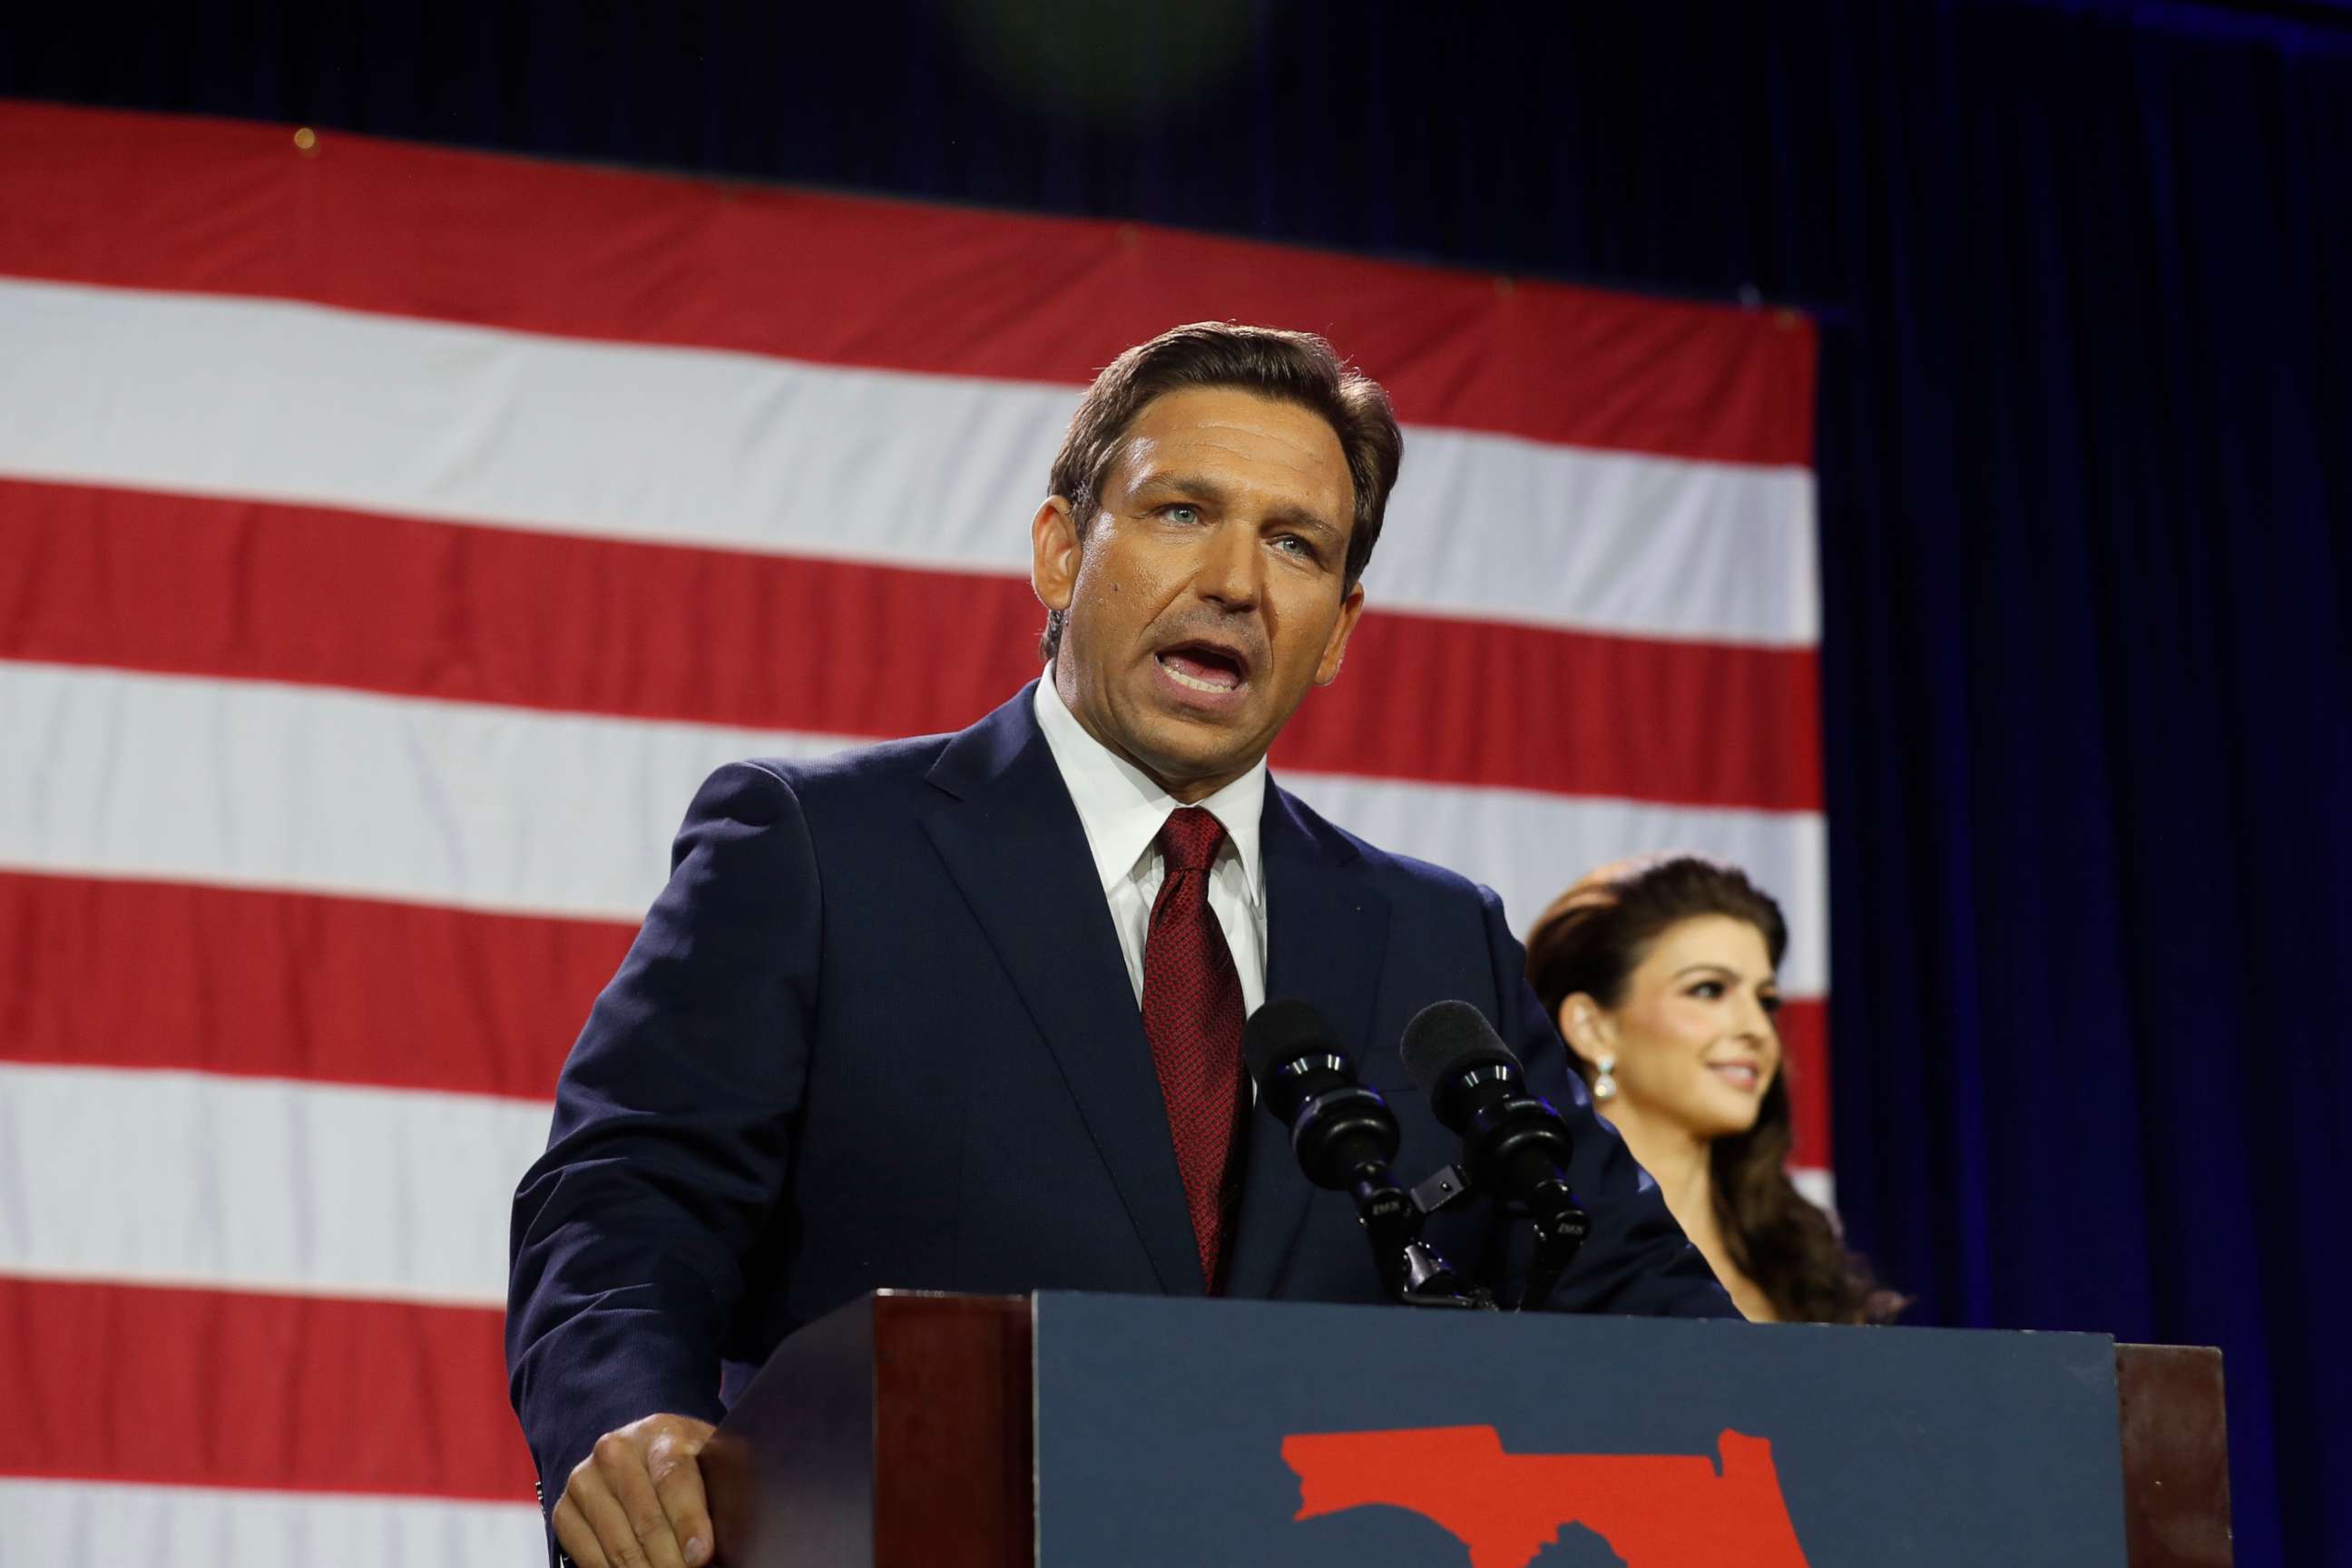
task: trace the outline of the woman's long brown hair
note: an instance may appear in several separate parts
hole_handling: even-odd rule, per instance
[[[1905,1303],[1901,1297],[1875,1287],[1867,1262],[1845,1249],[1830,1217],[1799,1193],[1786,1173],[1793,1133],[1785,1054],[1749,1131],[1713,1141],[1709,1153],[1716,1213],[1730,1257],[1786,1321],[1852,1323],[1890,1321]],[[1547,1010],[1556,1018],[1567,997],[1582,992],[1612,1010],[1652,943],[1673,926],[1691,918],[1720,914],[1750,924],[1763,936],[1776,970],[1787,947],[1787,926],[1779,906],[1740,870],[1690,855],[1622,863],[1591,871],[1559,897],[1538,920],[1526,944],[1528,977]]]

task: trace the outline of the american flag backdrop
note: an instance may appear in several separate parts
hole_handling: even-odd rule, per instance
[[[1338,685],[1313,695],[1275,751],[1276,774],[1340,824],[1495,885],[1520,928],[1583,868],[1634,851],[1688,847],[1745,865],[1790,911],[1786,1027],[1807,1179],[1826,1181],[1826,900],[1818,710],[1810,323],[1784,313],[1683,304],[1095,222],[1002,215],[531,163],[263,126],[0,103],[0,1564],[525,1564],[542,1550],[499,1352],[509,1204],[570,1041],[666,873],[667,840],[699,778],[721,761],[963,726],[1036,671],[1025,525],[1078,391],[1114,353],[1180,321],[1213,318],[1316,329],[1391,390],[1408,434],[1404,473],[1368,582],[1372,607]]]

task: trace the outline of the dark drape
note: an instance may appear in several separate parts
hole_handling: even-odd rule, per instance
[[[2351,1173],[2352,893],[2352,17],[2320,5],[1892,5],[1535,6],[1206,0],[1169,6],[869,0],[798,16],[774,5],[377,4],[362,8],[186,0],[169,5],[64,8],[0,25],[0,93],[297,121],[425,139],[1176,224],[1817,310],[1825,322],[1820,455],[1839,1185],[1850,1228],[1928,1323],[2095,1329],[2228,1350],[2241,1562],[2349,1563],[2352,1361],[2335,1323],[2352,1289],[2336,1204]]]
[[[2352,1354],[2334,1324],[2352,1283],[2336,1206],[2351,1172],[2347,1062],[2331,1007],[2308,998],[2352,981],[2352,54],[2342,37],[2180,10],[2128,24],[2094,14],[1962,12],[1874,42],[1879,175],[1859,192],[1869,261],[1851,278],[1822,449],[1839,1174],[1856,1227],[1937,1321],[2105,1328],[2127,1337],[2220,1343],[2227,1349],[2242,1563],[2352,1563],[2342,1501]]]

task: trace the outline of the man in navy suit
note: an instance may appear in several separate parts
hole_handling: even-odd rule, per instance
[[[1301,997],[1327,1014],[1402,1116],[1407,1148],[1433,1165],[1454,1145],[1402,1078],[1395,1047],[1406,1020],[1432,1001],[1466,999],[1491,1017],[1576,1134],[1571,1176],[1594,1230],[1553,1301],[1563,1310],[1724,1316],[1729,1303],[1615,1136],[1593,1119],[1493,894],[1447,871],[1384,853],[1326,822],[1267,779],[1265,751],[1309,689],[1339,677],[1402,444],[1385,395],[1308,335],[1207,324],[1178,329],[1116,360],[1080,405],[1033,526],[1034,586],[1048,613],[1045,677],[962,733],[888,743],[813,763],[748,762],[719,770],[698,792],[674,847],[672,877],[562,1071],[551,1145],[517,1193],[508,1344],[512,1389],[562,1549],[583,1568],[698,1568],[714,1551],[697,1458],[734,1383],[796,1328],[877,1287],[1017,1293],[1040,1288],[1376,1301],[1383,1293],[1348,1198],[1309,1188],[1271,1114],[1253,1106],[1238,1055],[1243,1017],[1268,996]],[[1454,1261],[1499,1283],[1508,1263],[1492,1216],[1454,1214],[1432,1233]]]

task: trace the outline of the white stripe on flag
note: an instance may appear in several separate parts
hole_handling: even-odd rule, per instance
[[[667,840],[699,782],[718,764],[750,755],[811,756],[841,748],[839,739],[527,710],[247,682],[0,662],[0,864],[26,869],[389,898],[425,904],[636,921],[667,875]],[[1823,820],[1818,814],[1702,808],[1284,772],[1280,779],[1338,822],[1382,847],[1451,868],[1495,888],[1521,930],[1570,879],[1599,862],[1656,849],[1690,848],[1742,864],[1783,902],[1793,931],[1781,981],[1792,995],[1825,990],[1827,918]]]
[[[529,1568],[545,1560],[544,1532],[536,1509],[521,1504],[322,1495],[32,1479],[0,1479],[0,1564],[69,1568],[116,1568],[134,1564],[170,1568]]]
[[[466,1305],[504,1305],[509,1216],[517,1181],[547,1142],[551,1107],[524,1100],[172,1072],[0,1064],[0,1274]]]
[[[1029,570],[1026,527],[1076,396],[1069,387],[804,364],[733,353],[575,341],[293,303],[0,279],[0,471],[26,478],[298,502],[572,533],[1024,575]],[[1811,472],[1570,448],[1499,436],[1416,426],[1370,584],[1380,602],[1403,608],[1672,639],[1801,647],[1818,639]]]

